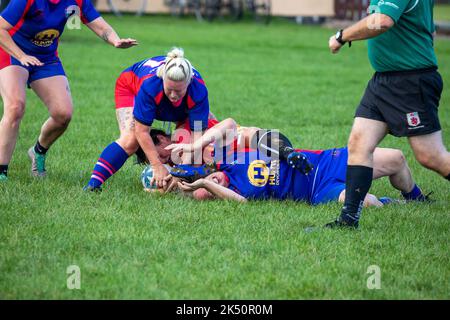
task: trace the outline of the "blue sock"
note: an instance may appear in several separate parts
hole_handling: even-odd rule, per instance
[[[121,146],[115,142],[113,142],[105,148],[97,162],[93,170],[91,178],[88,185],[95,188],[100,187],[103,183],[120,169],[127,160],[129,156]]]
[[[389,197],[381,197],[377,199],[384,205],[387,205],[393,203],[394,201],[395,200]]]
[[[419,187],[415,184],[413,190],[408,193],[406,193],[402,192],[402,196],[403,196],[405,200],[412,200],[423,201],[425,197]]]

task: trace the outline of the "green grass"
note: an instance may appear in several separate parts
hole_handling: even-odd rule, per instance
[[[382,146],[401,148],[406,155],[416,180],[425,191],[433,190],[436,202],[430,205],[416,204],[364,210],[360,230],[354,232],[326,230],[309,234],[302,231],[308,225],[321,225],[334,219],[339,214],[340,204],[312,207],[302,203],[272,201],[241,204],[222,202],[199,203],[173,195],[162,197],[143,192],[138,177],[142,169],[129,162],[107,185],[102,194],[84,194],[82,189],[99,154],[118,134],[114,108],[114,82],[122,70],[140,59],[164,53],[173,45],[184,46],[187,55],[205,78],[209,89],[212,110],[219,118],[234,117],[240,124],[282,129],[298,146],[306,148],[328,148],[345,145],[351,126],[353,114],[372,71],[367,60],[365,43],[358,43],[335,57],[328,53],[327,42],[333,30],[277,22],[269,27],[252,24],[199,24],[191,20],[174,20],[164,17],[127,18],[121,19],[106,17],[122,36],[138,38],[140,46],[130,50],[116,50],[105,45],[85,28],[81,31],[66,31],[61,42],[60,53],[70,80],[76,110],[69,130],[50,151],[48,162],[49,177],[44,181],[35,181],[30,177],[26,151],[35,141],[47,112],[33,93],[29,92],[26,113],[10,169],[10,181],[0,186],[0,299],[324,299],[446,299],[450,298],[449,244],[450,212],[448,182],[421,167],[414,159],[405,139],[386,138]],[[450,41],[437,40],[436,48],[444,81],[450,84]],[[445,89],[440,113],[447,149],[450,142],[450,90]],[[66,267],[77,264],[81,270],[81,290],[68,290]],[[366,285],[369,265],[378,265],[381,269],[381,290],[369,290]],[[374,182],[373,191],[377,195],[398,196],[385,179]]]
[[[448,4],[442,4],[440,5],[435,5],[434,10],[434,19],[437,21],[445,21],[450,22],[450,5]]]

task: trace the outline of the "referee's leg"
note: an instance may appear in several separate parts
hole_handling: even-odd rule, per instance
[[[386,135],[388,131],[387,124],[381,121],[359,117],[355,117],[354,122],[350,136],[348,146],[349,153],[348,157],[346,179],[346,195],[344,205],[342,209],[341,216],[335,221],[326,225],[331,228],[343,226],[358,227],[360,215],[362,210],[365,198],[371,186],[373,177],[373,155],[376,147]]]
[[[424,135],[409,137],[408,139],[416,158],[421,165],[438,173],[449,181],[450,179],[450,154],[444,145],[442,137],[442,131],[438,131],[433,133]]]

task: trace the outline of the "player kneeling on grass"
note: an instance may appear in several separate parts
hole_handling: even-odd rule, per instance
[[[235,160],[231,163],[226,163],[217,165],[218,172],[213,173],[192,183],[184,181],[178,183],[178,188],[198,200],[215,199],[234,200],[244,202],[250,199],[259,200],[271,199],[304,201],[313,205],[321,204],[332,201],[344,202],[345,198],[345,188],[346,166],[348,155],[347,147],[335,149],[314,151],[308,150],[294,150],[305,155],[312,170],[307,174],[289,164],[286,160],[270,158],[257,151],[248,150],[237,152]],[[427,199],[413,181],[410,170],[401,151],[393,149],[377,148],[374,154],[374,170],[373,179],[388,176],[393,187],[401,191],[404,199],[409,200],[423,201]],[[364,202],[364,206],[381,206],[394,200],[387,198],[378,198],[373,195],[368,194]],[[171,173],[177,177],[185,178],[187,176],[180,169]]]
[[[195,123],[200,123],[202,131],[217,123],[210,111],[207,88],[201,76],[184,56],[184,51],[179,48],[174,48],[165,56],[158,56],[138,62],[123,71],[117,80],[115,91],[116,113],[120,131],[120,137],[105,148],[96,162],[90,180],[83,190],[92,191],[100,191],[102,185],[122,167],[130,156],[136,152],[140,145],[150,160],[156,181],[161,188],[164,184],[163,179],[169,173],[159,159],[153,141],[147,136],[154,120],[173,122],[193,132]]]

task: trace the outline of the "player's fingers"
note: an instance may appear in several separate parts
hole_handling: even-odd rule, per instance
[[[172,181],[168,187],[166,192],[170,192],[174,190],[177,185],[177,181],[173,180],[175,181]]]
[[[177,184],[180,189],[184,191],[190,191],[190,188],[184,185],[180,182],[177,183]]]
[[[189,183],[184,181],[182,182],[183,184],[184,185],[192,189],[194,188],[194,184],[196,183]]]
[[[32,64],[38,66],[42,66],[43,64],[40,60],[34,57],[30,57],[32,58],[30,59]]]
[[[172,150],[178,147],[177,144],[171,144],[166,147],[165,146],[165,150]]]

